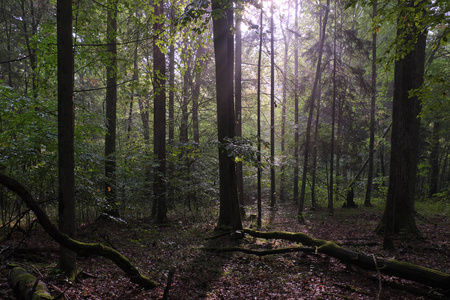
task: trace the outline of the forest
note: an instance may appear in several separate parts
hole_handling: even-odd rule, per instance
[[[0,0],[0,299],[450,299],[450,3],[446,0],[189,0]]]

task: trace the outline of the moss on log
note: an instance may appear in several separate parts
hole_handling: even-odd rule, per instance
[[[450,274],[436,270],[405,262],[368,255],[347,249],[340,246],[335,242],[313,238],[303,233],[281,232],[283,231],[262,232],[249,229],[243,231],[250,236],[267,239],[282,239],[301,243],[306,246],[317,247],[317,252],[329,255],[342,261],[343,262],[352,264],[368,270],[378,270],[383,273],[418,282],[419,283],[426,284],[432,287],[446,289],[450,288]]]
[[[43,282],[28,272],[22,267],[14,266],[9,273],[8,278],[10,284],[13,289],[21,299],[42,300],[48,300],[55,299],[51,295],[46,286]]]
[[[16,180],[10,177],[0,173],[0,184],[2,184],[12,191],[16,193],[22,200],[35,214],[39,222],[50,236],[52,238],[61,245],[73,251],[82,256],[93,255],[101,256],[109,259],[112,261],[127,274],[131,281],[145,288],[151,289],[157,286],[156,282],[141,274],[129,260],[117,251],[112,248],[99,243],[85,243],[75,240],[64,234],[52,223],[46,214],[28,191]]]

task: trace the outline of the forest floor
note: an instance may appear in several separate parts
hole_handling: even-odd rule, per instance
[[[112,262],[98,257],[79,257],[78,262],[78,276],[71,283],[56,268],[58,245],[47,236],[40,226],[36,226],[29,235],[16,231],[10,239],[0,244],[0,299],[16,299],[7,282],[7,262],[15,262],[21,264],[33,274],[45,282],[54,296],[65,299],[162,299],[165,288],[169,299],[428,299],[434,295],[420,296],[419,292],[428,292],[432,289],[420,284],[342,263],[323,254],[288,253],[261,257],[240,253],[216,253],[203,250],[204,247],[216,247],[235,246],[237,242],[225,237],[211,239],[217,217],[213,209],[200,212],[171,211],[169,225],[157,227],[148,219],[122,221],[100,220],[81,226],[78,231],[78,240],[101,242],[116,248],[127,257],[144,273],[158,282],[158,286],[152,290],[145,290],[130,282]],[[275,211],[264,211],[263,230],[276,230],[308,233],[312,237],[335,241],[353,250],[408,262],[450,273],[450,219],[443,214],[417,214],[416,221],[422,234],[422,238],[400,237],[395,240],[397,250],[391,253],[381,250],[382,237],[375,234],[374,229],[382,214],[382,207],[350,209],[337,208],[331,217],[325,208],[307,212],[305,224],[299,224],[296,220],[297,207],[292,205],[282,205]],[[254,249],[270,249],[294,246],[294,243],[278,240],[265,240],[247,236],[239,242],[239,246]],[[169,270],[173,270],[171,286],[167,285]],[[247,218],[244,222],[245,227],[253,225]],[[256,212],[248,211],[247,216]]]

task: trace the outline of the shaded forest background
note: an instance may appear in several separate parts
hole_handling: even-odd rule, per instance
[[[420,101],[417,176],[414,183],[412,208],[418,213],[428,210],[449,216],[450,156],[449,45],[449,4],[444,1],[420,1],[427,13],[405,1],[362,4],[355,1],[275,1],[234,3],[234,22],[228,26],[233,37],[234,88],[231,85],[236,136],[218,137],[218,119],[226,113],[217,107],[219,101],[217,59],[212,18],[219,19],[230,5],[212,11],[208,1],[181,2],[163,1],[157,4],[134,0],[104,1],[72,0],[74,144],[74,199],[76,228],[90,223],[104,213],[118,220],[140,220],[168,224],[186,214],[198,213],[220,221],[222,210],[219,162],[222,152],[236,163],[236,188],[242,216],[256,226],[265,225],[269,217],[266,208],[292,205],[299,212],[291,218],[305,219],[316,210],[326,208],[331,216],[336,208],[351,204],[384,207],[387,196],[391,155],[391,133],[396,61],[402,60],[411,49],[408,37],[402,34],[398,15],[405,14],[406,25],[427,32],[424,65],[424,84],[409,93]],[[21,181],[53,220],[57,220],[62,172],[58,165],[58,81],[56,0],[2,0],[0,16],[0,172]],[[28,228],[35,218],[12,192],[0,186],[1,227],[4,241],[10,237],[11,228]],[[405,13],[402,4],[412,10]]]

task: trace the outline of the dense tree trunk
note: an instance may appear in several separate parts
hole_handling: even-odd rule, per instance
[[[304,149],[302,182],[300,194],[300,200],[298,214],[298,219],[303,221],[303,215],[305,198],[306,190],[306,183],[308,170],[308,166],[309,152],[311,131],[313,114],[316,98],[318,98],[319,88],[319,83],[321,76],[321,65],[324,42],[326,37],[326,27],[328,19],[329,10],[330,4],[330,0],[327,0],[327,5],[325,9],[325,14],[323,22],[322,31],[322,35],[320,41],[316,71],[314,83],[312,93],[310,98],[308,119],[307,124],[305,142]]]
[[[239,205],[234,158],[229,156],[224,146],[228,138],[234,138],[235,134],[235,126],[234,105],[233,82],[234,48],[234,41],[232,32],[233,20],[233,14],[232,1],[228,1],[212,0],[213,18],[213,34],[216,71],[217,122],[218,124],[218,139],[220,144],[219,149],[220,207],[219,218],[216,230],[235,230],[242,229],[242,224]]]
[[[165,177],[166,173],[166,150],[165,146],[166,140],[166,128],[165,124],[166,118],[166,93],[165,82],[166,84],[165,56],[158,44],[163,38],[163,22],[161,18],[164,16],[164,2],[161,0],[155,0],[154,5],[156,19],[153,25],[153,78],[154,100],[154,154],[157,164],[154,173],[154,180],[153,184],[154,200],[157,205],[156,214],[156,223],[161,224],[167,222],[167,211]]]
[[[385,233],[384,248],[390,248],[394,247],[392,238],[393,234],[402,232],[407,233],[417,234],[418,230],[414,218],[414,202],[420,139],[419,133],[420,125],[419,115],[421,107],[419,97],[409,93],[421,87],[423,83],[426,37],[424,31],[414,25],[407,28],[406,24],[415,24],[411,19],[411,14],[405,10],[398,14],[397,37],[406,40],[409,44],[397,50],[402,58],[398,59],[395,63],[394,80],[393,115],[389,183],[385,211],[376,232]],[[413,1],[407,1],[407,9],[417,10]],[[409,53],[404,53],[405,49],[410,50]]]
[[[236,126],[236,137],[242,137],[242,32],[241,28],[242,20],[242,5],[238,4],[238,11],[236,15],[236,34],[235,67],[235,94]],[[244,195],[243,172],[243,165],[240,160],[236,165],[237,186],[239,202],[241,207],[241,213],[243,217],[245,215],[244,202]]]
[[[66,0],[58,0],[57,5],[57,65],[58,93],[58,178],[59,186],[58,190],[59,206],[59,228],[61,232],[71,237],[75,235],[76,220],[75,207],[75,180],[74,169],[75,165],[74,158],[74,105],[73,96],[74,74],[74,64],[72,44],[72,1]],[[76,256],[70,247],[61,246],[60,251],[59,264],[59,268],[67,274],[71,279],[76,274]]]
[[[49,218],[32,196],[19,182],[12,178],[0,173],[0,183],[18,195],[22,200],[34,213],[38,221],[49,235],[53,239],[62,246],[66,248],[74,251],[81,256],[92,255],[102,256],[111,260],[121,269],[127,274],[131,282],[135,283],[145,288],[153,288],[157,286],[157,283],[141,274],[131,263],[128,259],[112,248],[96,243],[83,243],[71,238],[56,228]]]
[[[106,180],[105,185],[105,193],[107,204],[105,211],[109,214],[115,216],[119,216],[119,212],[116,199],[116,159],[115,155],[116,145],[116,117],[117,89],[117,47],[116,43],[117,37],[117,0],[109,0],[107,4],[107,30],[106,35],[107,49],[106,72],[106,96],[105,100],[106,106],[106,125],[105,148],[105,176]]]
[[[377,39],[377,32],[373,30],[372,37],[372,76],[371,80],[372,86],[371,109],[370,114],[370,127],[369,150],[369,160],[368,175],[366,193],[364,204],[367,207],[371,207],[372,185],[374,169],[374,155],[375,133],[375,119],[376,97],[377,92],[376,85],[377,73],[376,63],[377,57],[376,53],[377,47],[376,43]],[[373,2],[373,8],[372,19],[375,19],[377,15],[377,3]]]

